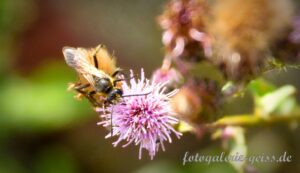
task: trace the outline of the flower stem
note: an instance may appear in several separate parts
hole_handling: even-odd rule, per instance
[[[207,125],[208,128],[213,128],[227,126],[254,126],[269,125],[283,122],[287,122],[300,121],[300,114],[299,112],[295,112],[290,114],[284,115],[273,114],[267,117],[251,114],[246,114],[231,116],[226,116],[212,123]]]

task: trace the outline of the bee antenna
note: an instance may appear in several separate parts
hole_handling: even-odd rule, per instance
[[[132,94],[126,95],[122,95],[122,98],[126,97],[139,96],[144,96],[149,94],[153,91],[151,91],[147,93],[137,94]]]

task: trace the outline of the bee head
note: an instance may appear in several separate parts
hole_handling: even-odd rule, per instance
[[[123,93],[123,91],[121,89],[117,88],[113,88],[108,94],[107,98],[107,102],[112,103],[113,103],[113,101],[122,97]]]

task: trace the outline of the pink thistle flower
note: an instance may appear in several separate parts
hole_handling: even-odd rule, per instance
[[[168,69],[157,69],[153,74],[152,78],[153,82],[158,83],[167,82],[171,84],[169,85],[176,84],[177,84],[181,82],[183,77],[181,75],[176,69],[172,68]]]
[[[163,62],[162,67],[154,71],[154,72],[152,75],[152,81],[155,83],[166,83],[167,81],[167,87],[169,87],[173,88],[173,87],[177,88],[177,85],[182,82],[183,78],[183,77],[176,69],[172,68],[171,67],[171,58],[166,57]]]
[[[163,14],[158,17],[158,22],[163,30],[162,38],[162,42],[166,48],[171,57],[175,58],[182,57],[186,57],[186,54],[190,54],[198,56],[197,52],[203,50],[206,57],[210,57],[212,55],[211,48],[211,39],[209,35],[206,31],[206,22],[209,11],[209,9],[207,0],[171,0],[166,6]],[[196,44],[198,49],[195,53],[194,50],[189,50],[189,44]]]
[[[148,94],[141,96],[135,96],[123,97],[119,102],[104,109],[99,107],[96,111],[103,113],[100,117],[104,119],[97,124],[106,127],[110,127],[112,122],[112,134],[111,132],[104,138],[109,138],[115,136],[119,138],[112,144],[116,146],[123,141],[125,141],[123,148],[133,143],[140,146],[139,149],[139,160],[142,156],[142,149],[147,149],[152,160],[161,145],[163,152],[165,149],[163,142],[167,141],[172,143],[171,132],[179,139],[182,134],[176,131],[172,126],[178,123],[178,119],[174,117],[175,114],[172,109],[170,103],[170,98],[178,92],[175,90],[166,94],[165,91],[165,83],[159,83],[151,82],[145,78],[143,69],[140,78],[137,82],[134,78],[130,80],[130,85],[125,82],[122,85],[124,96],[137,94],[148,93]],[[133,77],[133,73],[131,70],[131,77]],[[112,120],[111,117],[111,112],[113,112]]]

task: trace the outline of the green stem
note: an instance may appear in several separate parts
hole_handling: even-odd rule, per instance
[[[234,116],[224,116],[226,117],[220,119],[213,123],[206,125],[210,128],[220,127],[227,126],[252,126],[267,125],[279,123],[283,122],[287,122],[300,121],[300,113],[298,112],[299,113],[294,113],[286,115],[273,115],[273,114],[267,117],[260,116],[251,114],[238,115]]]

